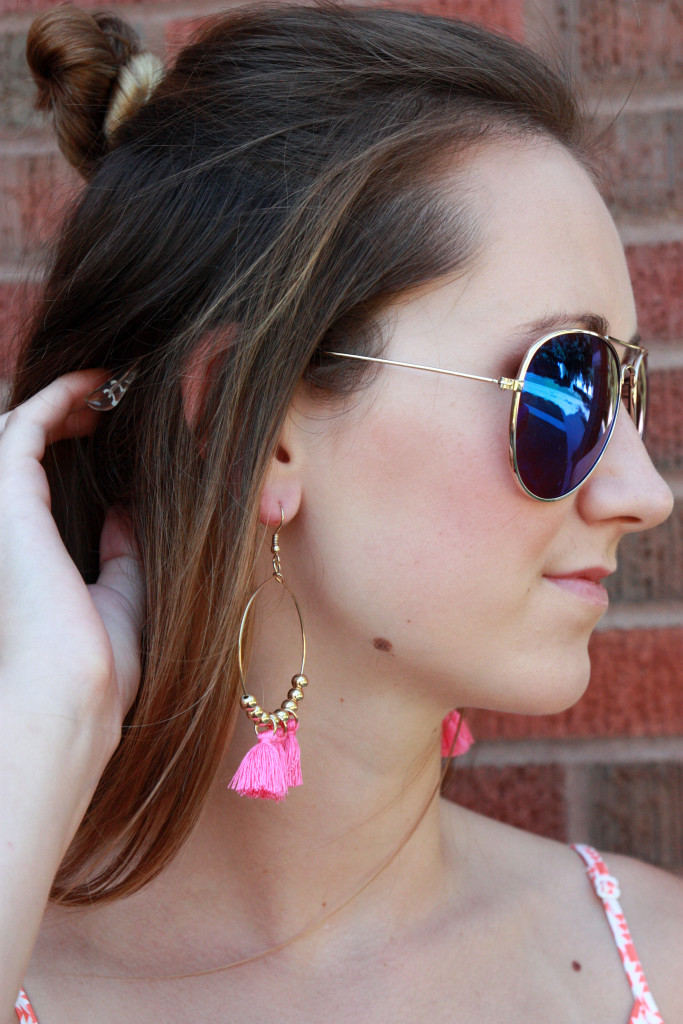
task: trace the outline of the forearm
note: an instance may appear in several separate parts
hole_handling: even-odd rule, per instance
[[[97,751],[97,738],[75,722],[50,716],[6,713],[2,726],[4,734],[0,743],[0,927],[0,1019],[5,1019],[14,1003],[32,953],[53,880],[65,852],[85,812],[102,768],[102,753]]]
[[[140,642],[144,594],[138,556],[127,520],[110,512],[105,519],[100,546],[101,572],[97,582],[87,586],[62,541],[51,511],[49,484],[41,464],[47,445],[62,439],[85,435],[93,431],[97,417],[85,408],[86,397],[103,377],[97,370],[76,372],[58,379],[9,413],[0,415],[0,1015],[10,1015],[33,948],[55,874],[85,812],[101,774],[120,737],[121,723],[135,696],[140,677]]]

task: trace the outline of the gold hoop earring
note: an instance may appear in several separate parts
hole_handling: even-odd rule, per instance
[[[284,512],[281,507],[281,520],[272,537],[271,546],[273,572],[250,596],[241,618],[238,642],[238,667],[243,694],[240,700],[240,705],[254,725],[258,741],[246,754],[228,787],[243,796],[280,801],[286,797],[290,786],[301,785],[300,750],[296,734],[298,729],[298,705],[303,699],[308,680],[305,674],[306,640],[301,610],[296,597],[284,578],[280,561],[279,533],[284,521]],[[287,697],[273,713],[266,712],[246,687],[242,653],[244,634],[249,612],[257,596],[265,586],[274,581],[281,585],[293,601],[298,616],[301,633],[302,653],[300,670],[292,677]]]

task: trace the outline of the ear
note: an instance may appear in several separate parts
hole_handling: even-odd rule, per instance
[[[293,405],[288,412],[262,491],[260,506],[260,519],[263,524],[274,527],[278,526],[284,512],[284,522],[289,522],[297,515],[301,501],[302,483],[299,471],[303,446],[298,443],[300,431],[292,414]],[[198,342],[186,364],[181,381],[181,390],[184,414],[188,426],[193,430],[200,416],[221,360],[235,339],[238,327],[235,323],[208,334]],[[200,438],[198,442],[202,448],[204,444]]]
[[[234,341],[237,331],[237,325],[233,324],[211,332],[202,337],[195,347],[185,365],[181,381],[181,391],[184,415],[188,426],[193,429],[201,414],[221,359]]]
[[[261,495],[260,508],[260,522],[271,527],[278,527],[283,516],[283,524],[291,521],[298,513],[302,495],[301,460],[304,446],[299,443],[301,430],[296,421],[296,416],[290,407],[280,435],[276,450],[272,458]]]

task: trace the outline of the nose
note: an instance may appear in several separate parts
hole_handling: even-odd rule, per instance
[[[586,520],[618,522],[623,533],[647,530],[657,526],[669,516],[673,508],[673,495],[670,488],[654,466],[636,427],[627,410],[622,403],[612,435],[600,462],[592,474],[577,493],[577,504],[582,515]]]

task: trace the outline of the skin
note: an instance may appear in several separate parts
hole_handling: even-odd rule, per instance
[[[602,462],[578,492],[555,504],[536,503],[520,490],[509,467],[507,449],[509,397],[491,385],[387,367],[344,411],[318,406],[303,392],[293,404],[262,495],[262,522],[285,522],[280,539],[283,570],[302,606],[310,652],[300,734],[305,784],[282,805],[236,799],[225,786],[254,734],[242,720],[199,826],[182,852],[155,882],[134,897],[89,911],[48,910],[25,982],[42,1023],[195,1020],[199,1008],[208,1020],[320,1020],[334,1021],[427,1022],[438,1016],[457,1021],[626,1021],[632,1001],[608,928],[575,854],[562,845],[517,831],[434,799],[439,774],[438,733],[441,715],[458,704],[532,713],[556,712],[578,700],[588,681],[587,641],[604,609],[557,585],[556,577],[598,565],[613,570],[622,536],[660,523],[671,512],[671,497],[624,410]],[[387,357],[487,375],[512,374],[529,342],[515,337],[526,323],[564,309],[568,328],[586,311],[608,318],[612,334],[628,340],[638,326],[623,251],[610,216],[586,173],[558,144],[537,141],[483,146],[460,169],[480,219],[484,245],[471,269],[459,279],[434,282],[397,301],[386,315]],[[623,858],[610,857],[640,954],[667,1024],[681,1019],[683,964],[676,924],[683,918],[683,888],[677,879]],[[271,705],[280,702],[300,656],[296,619],[289,604],[265,599],[248,684]],[[205,969],[252,956],[253,963],[206,976],[157,982],[149,979]],[[257,575],[259,582],[271,572],[266,543]],[[285,948],[264,958],[257,954],[283,942]]]

